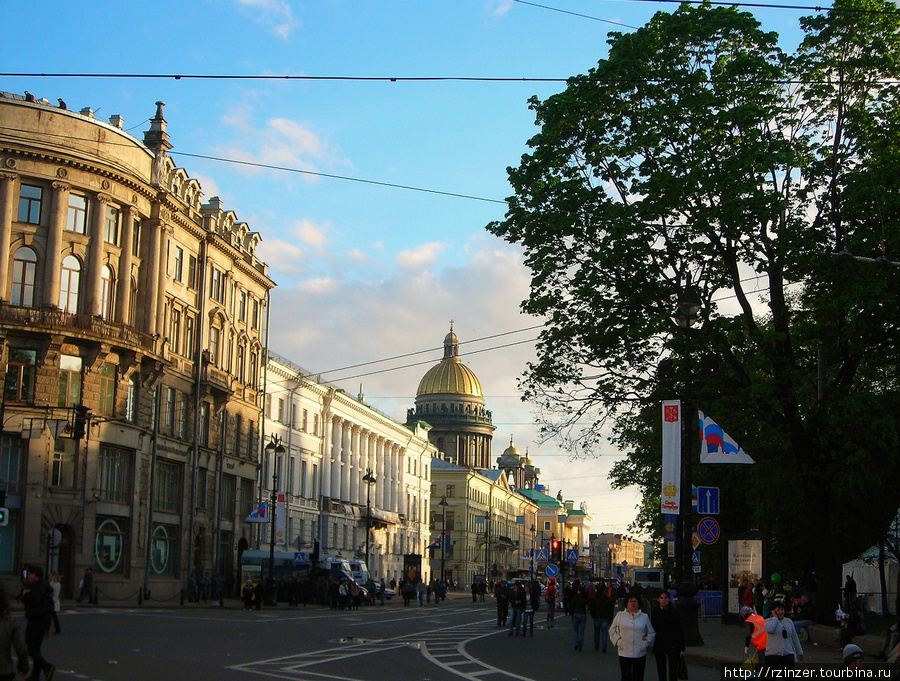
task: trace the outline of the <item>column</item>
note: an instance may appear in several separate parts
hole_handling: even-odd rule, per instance
[[[67,216],[70,187],[67,183],[55,182],[51,185],[53,189],[51,212],[47,236],[46,257],[42,301],[42,305],[57,307],[59,302],[59,294],[61,271],[61,264],[62,236]]]
[[[9,285],[9,272],[12,223],[13,219],[17,184],[17,176],[9,173],[0,173],[0,299],[5,299]]]
[[[360,502],[360,484],[362,475],[360,450],[361,444],[361,427],[357,425],[352,427],[351,442],[350,465],[350,477],[349,498],[352,503],[365,505],[365,497]]]
[[[399,479],[400,479],[398,467],[399,463],[399,445],[393,443],[390,448],[390,457],[391,477],[389,491],[390,489],[390,510],[394,512],[399,512],[398,495],[399,491]]]
[[[408,500],[406,480],[406,467],[407,463],[406,454],[406,449],[398,446],[398,470],[399,474],[398,478],[399,512],[408,516],[410,512],[408,505]]]
[[[331,427],[331,417],[327,415],[323,415],[322,432],[323,436],[321,472],[321,496],[331,498],[331,448],[333,439]]]
[[[341,427],[342,420],[338,417],[333,417],[331,457],[331,498],[340,500],[340,469]]]
[[[376,479],[375,494],[375,507],[386,510],[385,490],[386,486],[385,481],[385,438],[378,436],[375,442],[375,461],[373,467]]]
[[[344,421],[342,429],[340,460],[340,467],[341,471],[340,478],[340,499],[345,502],[350,502],[350,473],[351,465],[350,461],[351,445],[351,436],[352,424],[348,421]]]
[[[122,228],[121,251],[119,258],[117,277],[116,301],[114,315],[114,321],[125,323],[134,323],[127,317],[130,309],[132,257],[134,231],[133,226],[137,213],[135,207],[127,206],[122,209]]]
[[[110,203],[110,197],[104,194],[99,194],[91,200],[91,214],[90,237],[86,267],[86,298],[83,310],[86,314],[99,315],[102,295],[102,262],[104,247],[104,236],[103,231],[106,206]]]
[[[169,236],[173,230],[167,225],[162,223],[159,236],[159,264],[156,283],[157,293],[155,317],[156,321],[154,333],[163,338],[168,335],[167,326],[167,321],[165,317],[165,306],[166,298],[164,294],[167,282],[167,258]],[[223,327],[220,339],[220,358],[224,359],[227,346],[225,335],[225,331]],[[225,366],[224,360],[220,366]],[[206,333],[210,333],[207,328]],[[196,332],[200,332],[199,328]]]

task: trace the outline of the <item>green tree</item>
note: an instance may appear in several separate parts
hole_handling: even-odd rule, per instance
[[[505,219],[487,226],[492,233],[523,247],[533,280],[523,310],[548,319],[537,346],[538,356],[524,374],[525,397],[538,403],[545,436],[555,438],[577,456],[591,456],[609,435],[628,455],[613,471],[614,485],[641,484],[645,497],[640,523],[658,530],[660,399],[680,396],[685,339],[671,321],[678,294],[688,282],[699,290],[703,304],[701,322],[692,337],[695,400],[754,456],[758,467],[693,467],[698,476],[712,476],[729,490],[726,532],[757,527],[766,531],[770,565],[793,576],[816,571],[824,613],[839,597],[841,562],[877,541],[896,513],[898,496],[885,475],[900,459],[898,364],[900,270],[892,260],[900,208],[895,184],[900,176],[897,93],[900,15],[895,5],[877,0],[839,0],[826,15],[800,21],[806,36],[795,54],[786,54],[750,14],[734,9],[684,5],[671,14],[660,13],[633,34],[610,33],[610,55],[587,74],[570,78],[564,91],[545,100],[530,100],[540,129],[518,167],[507,170],[513,190]],[[674,362],[671,377],[657,370],[664,357]]]

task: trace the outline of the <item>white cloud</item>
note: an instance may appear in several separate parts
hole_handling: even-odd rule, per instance
[[[514,0],[489,0],[486,3],[486,8],[488,12],[489,16],[500,16],[504,15],[510,11],[514,3]]]
[[[302,243],[311,246],[316,249],[321,249],[330,244],[327,234],[332,228],[329,223],[319,225],[308,219],[303,219],[297,221],[289,231]]]
[[[267,30],[273,33],[283,40],[287,40],[292,32],[300,25],[300,21],[294,18],[290,4],[282,0],[232,0],[238,7],[242,8]]]
[[[407,249],[400,252],[395,259],[395,264],[402,268],[413,269],[423,269],[436,262],[441,253],[446,250],[447,244],[439,242],[432,242],[430,243],[418,245],[411,249]]]

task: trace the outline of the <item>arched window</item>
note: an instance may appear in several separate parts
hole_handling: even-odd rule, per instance
[[[130,325],[134,325],[136,321],[135,315],[137,296],[137,280],[132,276],[131,282],[129,303],[128,310],[128,316],[125,322]],[[185,354],[189,354],[187,350]]]
[[[62,270],[60,284],[59,306],[62,311],[72,313],[78,313],[81,266],[80,261],[74,255],[69,255],[64,258],[62,265]]]
[[[109,265],[103,265],[101,272],[101,296],[99,313],[103,318],[108,320],[112,318],[114,307],[114,286],[115,282],[113,272]]]
[[[15,306],[34,307],[34,290],[37,256],[30,247],[21,247],[15,252],[13,260],[13,276],[11,296],[11,304]]]

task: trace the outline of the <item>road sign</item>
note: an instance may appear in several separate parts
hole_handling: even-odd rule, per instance
[[[715,515],[719,514],[719,487],[698,487],[697,504],[698,513],[704,515]]]
[[[693,568],[693,572],[699,574],[701,571],[701,566],[699,565],[694,565]]]
[[[692,535],[692,548],[696,550],[698,548],[700,544],[700,540],[698,535],[697,532],[693,532]]]
[[[548,563],[544,569],[545,575],[549,578],[555,578],[559,573],[559,568],[553,563]]]
[[[294,566],[300,566],[308,562],[307,558],[307,554],[304,552],[294,552]]]
[[[566,552],[566,558],[567,562],[573,563],[577,562],[578,558],[578,549],[568,549]]]
[[[698,551],[693,551],[692,554],[692,563],[695,567],[696,566],[700,565],[700,552]]]
[[[697,527],[697,535],[700,541],[701,542],[708,545],[715,543],[719,537],[720,533],[720,528],[718,522],[714,519],[710,517],[705,517],[700,520]]]
[[[546,548],[539,548],[534,550],[534,554],[535,560],[539,562],[548,562],[548,552]]]

